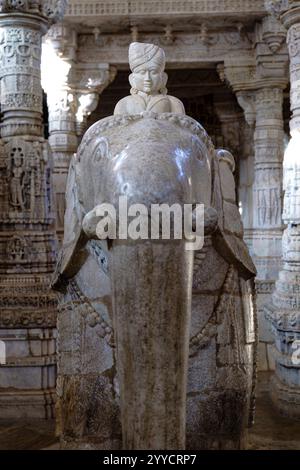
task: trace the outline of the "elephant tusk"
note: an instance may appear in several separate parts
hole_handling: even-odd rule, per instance
[[[218,224],[218,214],[216,210],[214,208],[210,207],[205,207],[204,212],[204,234],[206,235],[210,235],[216,231]]]
[[[97,207],[86,214],[83,220],[82,225],[83,230],[88,238],[96,240],[102,239],[101,240],[109,238],[109,236],[112,230],[112,227],[114,227],[114,223],[110,215],[99,215],[97,212]],[[106,226],[109,229],[105,230]]]
[[[204,210],[204,235],[209,235],[213,233],[216,229],[218,224],[218,216],[217,212],[214,208],[210,207],[205,207]],[[197,220],[197,208],[193,210],[192,217],[192,226],[194,233],[198,230],[196,222]]]

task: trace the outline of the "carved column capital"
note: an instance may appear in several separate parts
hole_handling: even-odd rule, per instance
[[[92,112],[97,108],[100,95],[103,91],[114,79],[117,72],[116,68],[107,64],[78,64],[74,69],[71,79],[72,83],[77,95],[79,104],[76,116],[77,126],[77,133],[80,137],[86,129],[87,119]]]
[[[24,13],[26,14],[37,15],[47,20],[48,24],[54,23],[62,19],[66,9],[69,0],[0,0],[0,13],[5,14]]]
[[[233,57],[226,57],[224,65],[219,65],[217,69],[222,81],[226,81],[236,94],[237,100],[244,112],[246,121],[252,128],[254,126],[256,117],[255,98],[256,72],[256,64],[253,56],[247,55],[249,56],[242,57],[238,64]]]
[[[255,89],[256,69],[256,65],[254,55],[251,53],[239,57],[239,61],[236,60],[236,56],[232,55],[227,55],[224,62],[224,66],[220,64],[217,69],[219,74],[222,81],[226,81],[235,92],[243,90]]]
[[[266,16],[261,23],[256,25],[255,34],[255,47],[254,51],[244,51],[237,62],[235,54],[229,54],[225,57],[224,64],[218,67],[220,78],[227,81],[230,85],[235,93],[242,91],[251,91],[263,88],[274,87],[284,89],[288,83],[288,53],[285,42],[286,35],[286,31],[278,19],[272,16]]]
[[[236,93],[237,100],[244,112],[246,121],[250,127],[254,127],[256,119],[256,99],[255,92],[253,91],[240,91]]]
[[[265,0],[265,7],[267,11],[271,14],[276,17],[279,17],[282,12],[286,8],[288,8],[289,0]]]
[[[260,88],[272,86],[284,89],[288,83],[288,51],[286,45],[286,30],[278,19],[271,15],[267,15],[261,22],[256,24],[255,37],[255,52],[257,88]]]
[[[298,0],[265,0],[265,7],[268,12],[272,15],[276,17],[281,19],[283,14],[288,11],[294,10],[300,7],[300,1]]]
[[[104,64],[86,63],[77,63],[71,71],[70,77],[70,81],[78,93],[96,93],[101,94],[106,87],[113,81],[117,73],[117,69],[109,64],[105,63]]]
[[[47,94],[47,98],[49,113],[49,121],[50,145],[54,151],[63,151],[67,149],[72,153],[76,151],[77,147],[76,126],[76,115],[78,108],[78,100],[72,77],[74,69],[76,65],[77,35],[76,31],[67,24],[59,23],[52,26],[44,40],[42,60],[42,84],[44,89]],[[55,73],[49,75],[48,70],[50,69],[55,70]]]
[[[46,37],[45,38],[45,43],[49,44],[53,49],[58,56],[62,59],[71,61],[76,59],[77,45],[77,34],[76,30],[67,24],[60,22],[55,24],[50,28]]]
[[[288,49],[290,61],[290,78],[291,90],[290,94],[291,102],[292,117],[290,125],[291,131],[295,130],[300,131],[300,102],[299,98],[300,86],[300,65],[299,61],[300,47],[300,1],[293,1],[289,0],[280,15],[280,19],[286,28],[288,29],[287,38]]]
[[[265,0],[265,4],[267,11],[269,11],[271,15],[279,20],[284,26],[288,31],[291,27],[296,26],[300,23],[300,0]],[[289,35],[288,37],[288,43],[289,41]]]

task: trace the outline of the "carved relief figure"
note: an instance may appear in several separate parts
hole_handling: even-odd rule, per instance
[[[14,236],[7,244],[6,251],[9,259],[16,261],[14,262],[19,262],[23,260],[27,254],[27,246],[26,241],[24,237]]]
[[[159,113],[164,112],[169,112],[181,114],[185,114],[184,107],[180,100],[172,96],[167,95],[167,91],[166,86],[168,77],[164,70],[165,68],[165,55],[164,50],[153,44],[147,44],[135,42],[129,46],[129,63],[132,73],[129,77],[129,81],[131,86],[131,96],[126,97],[119,101],[115,107],[114,114],[137,114],[144,111],[150,111]]]
[[[7,169],[6,173],[1,167],[1,154],[0,157],[0,179],[2,175],[3,185],[9,186],[9,191],[3,192],[2,207],[9,212],[13,209],[18,218],[22,216],[32,218],[49,217],[50,213],[49,208],[51,204],[50,183],[50,169],[48,155],[48,144],[44,144],[38,141],[32,142],[28,142],[23,139],[15,138],[4,145],[4,156],[7,155],[4,159],[4,164]],[[8,163],[5,162],[8,158]]]
[[[8,188],[8,178],[7,173],[8,175],[9,170],[7,166],[7,159],[6,157],[4,144],[2,140],[0,138],[0,206],[4,208],[5,201],[9,193]]]
[[[17,209],[21,210],[25,210],[25,202],[24,187],[25,189],[24,178],[25,174],[24,169],[24,154],[21,148],[13,148],[11,155],[11,170],[10,189],[11,205]]]

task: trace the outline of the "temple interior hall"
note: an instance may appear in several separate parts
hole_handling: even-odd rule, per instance
[[[0,450],[119,449],[201,449],[300,450],[300,0],[0,0]],[[176,203],[193,206],[192,227],[195,222],[195,204],[203,204],[203,244],[198,251],[185,250],[192,234],[181,240],[116,240],[110,235],[100,238],[98,207],[122,195],[137,204]]]

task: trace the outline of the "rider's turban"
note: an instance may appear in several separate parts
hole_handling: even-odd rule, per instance
[[[165,53],[161,48],[156,45],[136,42],[132,42],[129,47],[129,63],[131,71],[132,71],[139,66],[148,62],[154,60],[157,65],[164,69],[165,65]]]

